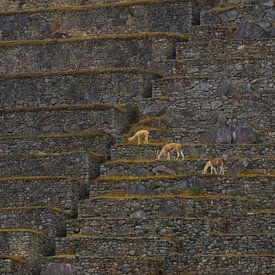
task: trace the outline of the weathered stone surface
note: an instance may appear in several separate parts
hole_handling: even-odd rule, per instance
[[[244,159],[237,161],[234,165],[229,168],[228,171],[229,173],[236,174],[241,173],[245,171],[249,164],[249,161],[247,159]]]
[[[73,273],[72,268],[70,264],[62,263],[50,263],[43,269],[42,269],[40,274],[43,275],[72,275]]]
[[[201,188],[204,184],[204,183],[203,179],[202,179],[198,177],[194,176],[194,177],[189,178],[181,183],[180,186],[180,187],[185,188],[191,189],[194,188]]]
[[[153,173],[155,173],[157,175],[166,175],[164,174],[169,175],[176,174],[175,170],[172,169],[164,165],[160,165],[152,169]]]
[[[205,141],[209,143],[219,144],[220,143],[231,143],[232,141],[232,129],[229,127],[224,127],[216,129],[207,132],[204,137]]]
[[[237,127],[239,128],[235,128],[232,134],[232,142],[235,143],[241,143],[239,144],[246,143],[250,143],[250,144],[254,143],[258,143],[260,140],[259,134],[256,133],[252,128],[244,127]]]
[[[160,216],[169,217],[178,217],[182,216],[183,212],[183,210],[177,207],[167,206],[161,206],[159,209]]]
[[[144,195],[152,193],[152,188],[147,186],[141,185],[130,185],[128,188],[127,192],[130,194],[140,194]]]
[[[263,28],[256,24],[248,22],[241,22],[238,27],[235,33],[234,34],[234,38],[237,39],[245,39],[260,38],[264,36],[265,35],[265,31]]]

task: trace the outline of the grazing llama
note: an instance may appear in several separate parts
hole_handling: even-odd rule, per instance
[[[202,174],[206,174],[207,171],[210,166],[211,170],[211,173],[212,175],[214,170],[215,174],[217,174],[216,168],[214,167],[219,167],[220,169],[220,170],[219,174],[222,175],[220,174],[224,175],[224,159],[222,158],[211,158],[213,159],[209,159],[206,164],[203,170]]]
[[[148,144],[148,141],[149,131],[145,130],[139,130],[141,131],[137,131],[133,136],[128,138],[128,142],[131,142],[137,139],[138,145],[140,145],[141,138],[144,138],[144,144]]]
[[[164,145],[159,154],[157,153],[157,158],[160,159],[160,158],[163,154],[167,154],[167,159],[170,160],[170,152],[176,151],[177,155],[177,160],[180,156],[181,154],[182,159],[184,159],[184,155],[182,149],[182,145],[179,143],[170,143],[165,145]]]

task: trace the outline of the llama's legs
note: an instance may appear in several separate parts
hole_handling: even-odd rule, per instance
[[[217,173],[217,171],[215,167],[213,167],[213,169],[215,173],[216,175]]]
[[[182,157],[183,161],[184,159],[184,155],[182,151],[180,151],[180,153]]]
[[[148,136],[146,136],[145,139],[145,144],[148,144]]]
[[[177,151],[177,158],[176,159],[178,160],[180,155],[179,151]]]
[[[167,155],[167,159],[170,160],[170,153],[168,151]]]
[[[138,137],[138,145],[140,145],[140,137]]]

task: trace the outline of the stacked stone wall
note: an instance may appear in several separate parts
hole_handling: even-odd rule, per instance
[[[0,205],[1,208],[9,208],[31,206],[41,206],[59,208],[63,210],[67,213],[73,216],[77,213],[78,205],[78,200],[86,196],[87,192],[86,186],[80,181],[63,178],[31,178],[21,178],[15,179],[11,178],[3,179],[0,184],[0,198],[1,196]],[[13,200],[9,199],[12,195]],[[59,193],[55,191],[59,189]],[[32,189],[32,192],[28,191]]]
[[[64,9],[60,8],[54,12],[51,8],[47,13],[46,9],[43,13],[33,13],[29,12],[14,14],[3,16],[0,15],[0,39],[7,40],[58,38],[57,34],[71,37],[74,36],[123,33],[149,32],[153,31],[168,32],[189,32],[191,25],[191,17],[192,9],[191,2],[187,1],[149,1],[135,5],[135,1],[131,1],[127,4],[119,5],[119,3],[105,4],[100,9],[100,5],[92,6],[86,6],[76,7],[72,10]]]

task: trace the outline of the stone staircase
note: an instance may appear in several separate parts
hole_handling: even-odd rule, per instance
[[[212,25],[218,13],[214,10],[204,15],[205,25],[191,27],[193,7],[191,1],[167,0],[117,2],[113,1],[31,1],[23,2],[3,0],[0,4],[0,179],[0,274],[52,274],[272,274],[275,268],[274,247],[274,110],[273,39],[265,38],[246,41],[230,39],[238,21],[222,22]],[[185,160],[156,159],[156,153],[167,142],[182,142]],[[226,156],[226,173],[222,176],[200,174],[207,160],[211,156]],[[150,130],[149,145],[128,144],[127,138],[139,129]],[[269,9],[265,6],[254,5],[241,8],[236,5],[240,17],[240,10]]]

